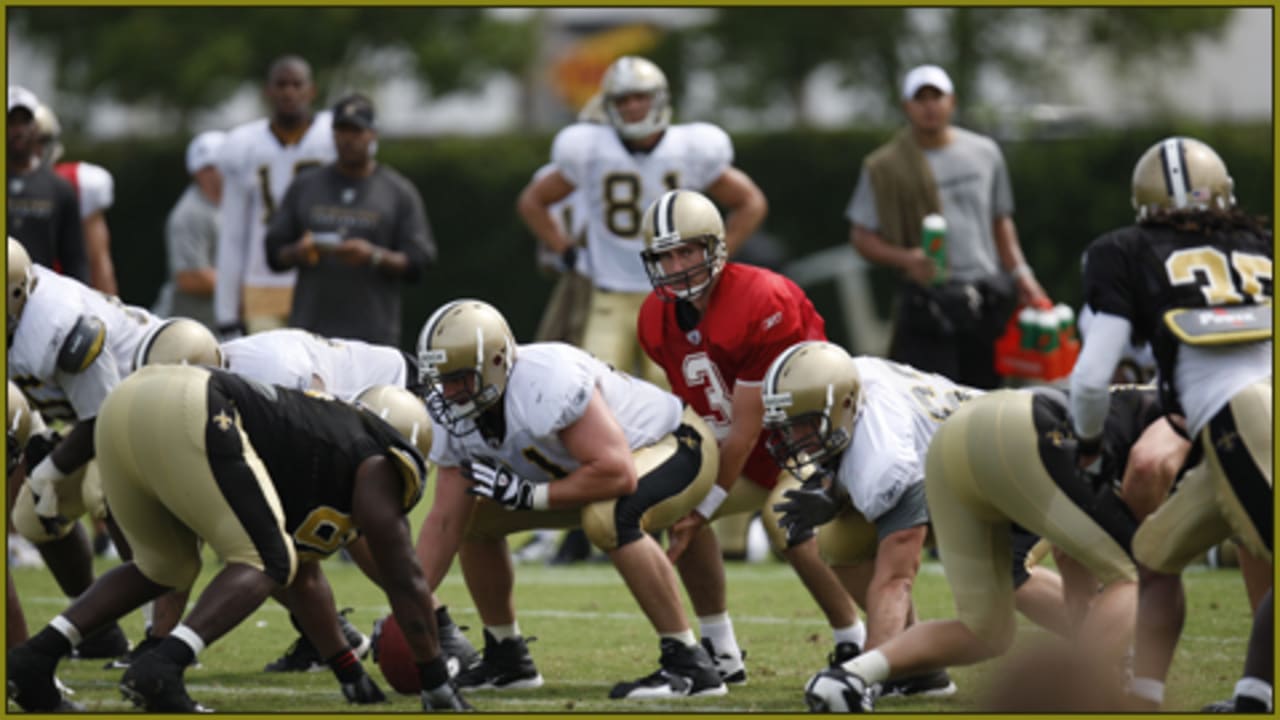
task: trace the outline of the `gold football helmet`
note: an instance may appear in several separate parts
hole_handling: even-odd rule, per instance
[[[850,444],[861,399],[861,379],[851,356],[839,346],[823,341],[806,341],[789,347],[770,364],[763,381],[764,425],[770,432],[766,445],[778,465],[795,473],[808,464],[825,463],[839,456]]]
[[[1224,162],[1214,150],[1206,144],[1193,138],[1176,136],[1162,140],[1148,149],[1137,162],[1133,172],[1131,200],[1139,222],[1161,209],[1186,210],[1228,209],[1234,206],[1233,181]]]
[[[663,300],[692,299],[706,292],[727,261],[724,224],[720,212],[712,201],[700,193],[690,190],[674,190],[664,194],[647,209],[642,220],[642,234],[645,247],[641,254],[650,283]],[[661,256],[687,244],[700,246],[703,250],[703,258],[699,263],[669,274],[662,266]]]
[[[432,426],[430,417],[422,400],[407,390],[393,385],[375,385],[361,392],[355,402],[362,405],[393,427],[425,457],[430,453],[432,441]]]
[[[14,238],[8,236],[7,265],[6,326],[7,337],[11,337],[17,326],[30,293],[35,283],[31,260],[24,246]]]
[[[606,115],[619,134],[626,139],[641,139],[662,131],[669,125],[671,117],[668,84],[665,75],[657,65],[647,59],[635,56],[623,56],[614,61],[605,72],[601,83]],[[637,93],[647,94],[652,98],[649,110],[641,120],[628,123],[617,110],[616,102],[620,97]]]
[[[135,351],[134,368],[157,364],[183,364],[221,367],[223,358],[218,341],[207,327],[192,319],[177,317],[166,320],[144,338]]]
[[[13,381],[8,381],[6,409],[7,413],[6,428],[6,453],[7,475],[13,472],[30,436],[33,424],[29,404],[25,396]]]
[[[516,356],[516,341],[505,319],[497,309],[481,300],[465,299],[450,302],[435,311],[423,326],[417,344],[420,380],[427,388],[427,407],[433,418],[456,436],[473,431],[475,420],[486,410],[502,400]]]

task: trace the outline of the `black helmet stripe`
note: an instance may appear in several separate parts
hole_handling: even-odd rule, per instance
[[[795,344],[783,351],[783,353],[777,357],[771,365],[763,381],[763,391],[770,394],[775,393],[777,385],[777,376],[785,365],[789,362],[791,357],[801,350],[810,345],[814,341],[804,341]]]
[[[658,206],[655,211],[655,237],[664,238],[676,232],[674,216],[674,206],[678,191],[669,191],[660,197]]]

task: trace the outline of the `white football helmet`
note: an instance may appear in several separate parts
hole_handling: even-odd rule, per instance
[[[35,284],[32,262],[24,246],[14,238],[8,236],[7,265],[6,319],[6,334],[10,339],[16,329],[29,295]]]
[[[433,418],[455,435],[463,435],[473,431],[475,420],[486,410],[502,400],[516,356],[516,341],[504,317],[496,308],[480,300],[464,299],[450,302],[435,311],[422,327],[417,344],[420,380],[427,388],[427,407]]]
[[[808,680],[805,686],[805,700],[810,712],[872,712],[874,705],[875,688],[870,686],[859,676],[852,674],[838,666],[821,670]]]
[[[135,369],[154,364],[168,364],[201,365],[222,368],[223,358],[219,343],[210,330],[202,324],[189,318],[175,317],[164,321],[144,338],[135,351],[134,362]]]
[[[774,360],[766,372],[763,383],[764,425],[770,432],[765,444],[779,466],[796,473],[809,464],[827,462],[839,456],[851,443],[854,426],[861,401],[861,379],[854,361],[843,348],[826,341],[808,341],[792,345]]]
[[[641,230],[645,247],[641,254],[650,282],[660,298],[670,301],[695,298],[706,293],[727,262],[727,250],[724,225],[720,212],[712,201],[700,193],[690,190],[674,190],[664,194],[645,211]],[[703,248],[703,260],[697,264],[669,274],[662,268],[661,256],[687,244]]]
[[[668,85],[665,75],[657,65],[647,59],[635,56],[623,56],[614,61],[605,72],[601,84],[601,91],[604,97],[605,111],[610,122],[622,137],[635,140],[644,138],[664,130],[670,124],[671,114]],[[643,92],[651,97],[649,112],[639,121],[628,123],[617,110],[616,101],[621,96]]]
[[[357,404],[363,405],[394,428],[425,457],[429,454],[432,442],[432,423],[422,400],[404,388],[392,385],[375,385],[361,392],[356,400]]]
[[[6,409],[6,453],[7,475],[13,472],[30,436],[33,424],[29,404],[25,396],[12,380],[8,381]]]
[[[61,127],[57,117],[47,105],[41,104],[34,111],[34,120],[38,140],[42,147],[42,161],[51,165],[57,162],[64,154],[64,148],[60,141]]]
[[[1174,136],[1163,140],[1150,147],[1139,159],[1133,171],[1131,201],[1140,222],[1158,210],[1224,210],[1234,207],[1233,181],[1224,162],[1210,146],[1194,138]]]

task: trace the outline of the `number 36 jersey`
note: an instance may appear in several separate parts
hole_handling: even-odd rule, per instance
[[[1161,378],[1173,379],[1179,401],[1194,432],[1239,389],[1271,373],[1271,342],[1203,348],[1188,345],[1178,349],[1177,341],[1163,325],[1163,315],[1170,309],[1266,303],[1273,297],[1273,250],[1270,236],[1243,230],[1184,231],[1162,226],[1138,225],[1115,230],[1098,238],[1087,249],[1084,262],[1084,302],[1095,311],[1129,320],[1134,342],[1151,341]]]
[[[677,124],[667,128],[656,146],[647,152],[634,153],[627,148],[610,125],[578,123],[561,130],[552,145],[552,162],[560,173],[582,193],[588,216],[588,273],[597,287],[616,292],[644,293],[652,289],[640,256],[644,246],[640,231],[643,212],[666,191],[677,189],[702,190],[716,181],[733,162],[733,148],[728,135],[717,126],[705,123]]]
[[[736,384],[760,386],[772,360],[791,345],[806,340],[825,340],[825,323],[803,291],[793,281],[764,268],[728,262],[711,291],[705,314],[693,328],[683,330],[677,317],[676,303],[666,302],[651,292],[642,306],[638,321],[639,340],[646,353],[664,369],[673,392],[702,416],[720,441],[727,436],[732,420],[732,396]],[[744,467],[744,475],[759,486],[773,488],[780,470],[765,447],[763,430]]]

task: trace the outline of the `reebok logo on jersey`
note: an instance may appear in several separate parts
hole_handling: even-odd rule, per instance
[[[767,331],[776,326],[782,321],[783,317],[782,311],[778,311],[766,318],[762,323],[762,331]]]

